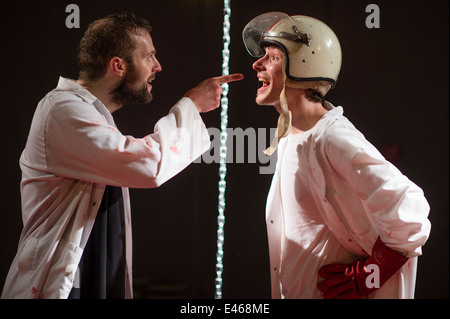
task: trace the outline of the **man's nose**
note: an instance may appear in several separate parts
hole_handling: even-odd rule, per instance
[[[254,62],[252,66],[255,71],[260,71],[264,69],[263,62],[262,64],[264,57],[261,57],[261,58]]]
[[[155,56],[154,61],[153,68],[153,72],[158,73],[156,72],[160,72],[162,71],[162,67],[158,60],[157,60]]]

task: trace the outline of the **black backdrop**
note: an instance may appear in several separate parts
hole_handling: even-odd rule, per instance
[[[229,128],[268,128],[276,126],[277,114],[270,107],[258,107],[254,101],[257,85],[255,74],[251,67],[254,60],[246,52],[241,39],[242,28],[253,17],[266,11],[277,11],[314,16],[330,25],[340,39],[343,50],[343,66],[337,87],[326,96],[334,105],[343,105],[346,115],[376,147],[383,151],[390,146],[398,147],[398,157],[392,159],[397,167],[424,190],[431,206],[432,233],[419,260],[416,298],[448,298],[448,45],[448,1],[431,0],[420,5],[413,1],[372,1],[380,7],[380,29],[368,29],[365,23],[369,1],[333,0],[302,1],[232,0],[230,72],[242,72],[245,80],[230,85]],[[4,2],[1,9],[2,115],[1,197],[3,209],[0,214],[0,289],[15,252],[22,225],[19,192],[20,172],[18,160],[25,143],[34,110],[39,100],[56,85],[59,76],[77,78],[75,51],[82,33],[90,22],[111,13],[126,10],[147,17],[153,26],[152,36],[163,70],[153,83],[154,100],[150,105],[125,107],[114,114],[116,122],[123,133],[141,137],[151,132],[156,121],[189,89],[205,78],[221,74],[223,4],[220,0],[112,1],[71,1],[79,6],[81,28],[68,29],[65,24],[68,1],[40,1]],[[135,297],[140,298],[214,298],[218,164],[195,163],[160,188],[131,190],[133,224]],[[259,168],[267,164],[257,163],[229,163],[227,173],[224,279],[223,293],[225,298],[270,298],[270,286],[264,212],[266,198],[272,175],[260,173]],[[202,115],[208,127],[220,128],[220,110]]]

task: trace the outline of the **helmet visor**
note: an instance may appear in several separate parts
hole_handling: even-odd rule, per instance
[[[271,27],[272,27],[280,21],[284,19],[290,17],[286,14],[281,12],[269,12],[260,15],[252,19],[246,26],[243,31],[242,35],[245,47],[251,56],[256,57],[260,57],[264,55],[264,51],[261,46],[261,42]]]

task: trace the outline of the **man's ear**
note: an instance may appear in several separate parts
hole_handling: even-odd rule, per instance
[[[127,66],[125,61],[122,58],[118,57],[113,57],[110,61],[109,66],[112,73],[120,77],[123,77],[125,74]]]

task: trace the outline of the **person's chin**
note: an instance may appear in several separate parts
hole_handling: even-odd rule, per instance
[[[274,99],[270,99],[267,94],[258,94],[256,97],[255,101],[258,105],[263,106],[269,106],[274,105],[274,101],[271,101]]]
[[[255,102],[259,105],[267,105],[265,99],[266,101],[266,96],[264,94],[258,93],[255,99]]]

